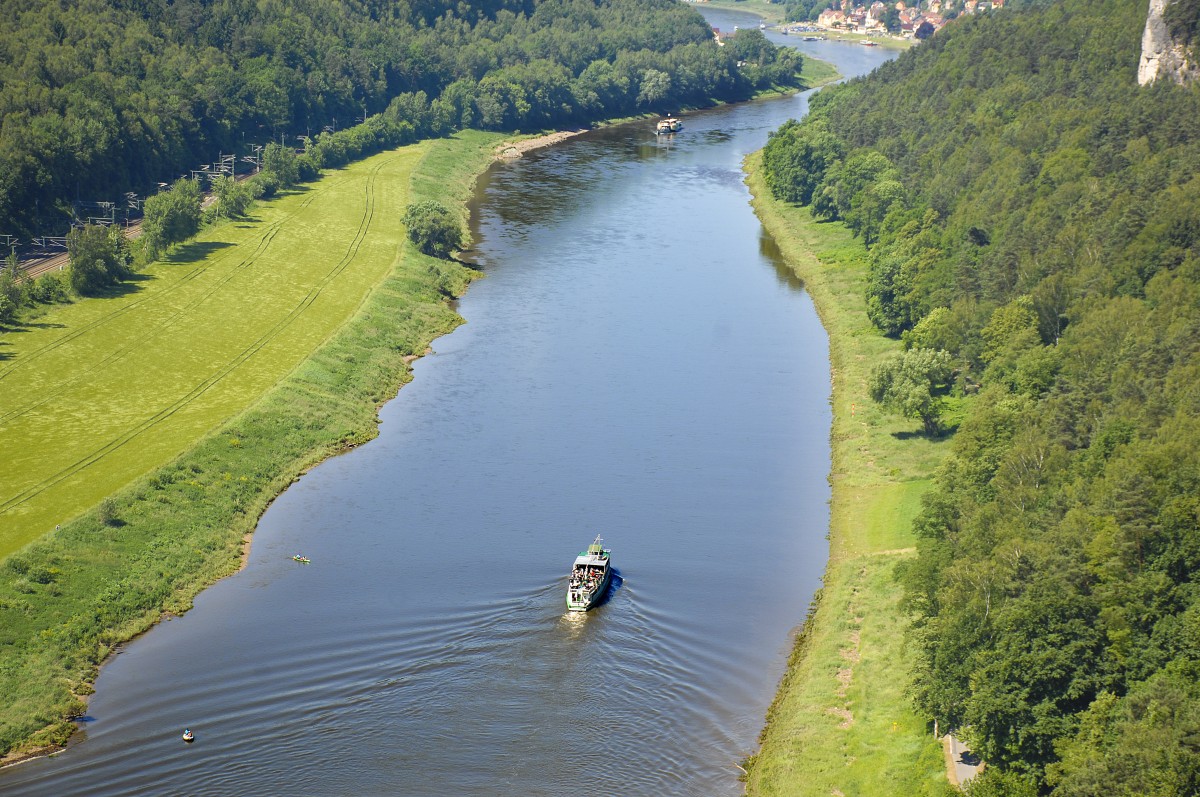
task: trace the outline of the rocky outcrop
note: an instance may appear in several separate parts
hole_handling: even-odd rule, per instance
[[[1173,0],[1150,0],[1148,17],[1142,40],[1142,51],[1138,72],[1139,85],[1148,85],[1161,77],[1180,84],[1200,78],[1200,67],[1194,54],[1186,47],[1173,39],[1163,19],[1164,8]]]

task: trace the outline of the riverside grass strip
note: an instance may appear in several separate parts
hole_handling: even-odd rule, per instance
[[[901,348],[899,342],[883,337],[867,319],[865,301],[866,264],[863,247],[842,224],[816,222],[807,210],[772,200],[761,178],[761,153],[754,153],[745,163],[755,211],[812,297],[830,338],[833,403],[830,556],[821,593],[796,643],[788,668],[768,715],[759,751],[748,763],[747,792],[751,797],[942,795],[948,789],[941,748],[905,696],[910,667],[904,641],[906,620],[899,605],[899,587],[894,578],[895,565],[916,553],[910,525],[935,468],[946,454],[948,443],[917,436],[913,421],[894,417],[870,401],[866,384],[873,365]]]
[[[247,409],[213,412],[206,427],[199,412],[175,430],[170,443],[184,452],[157,468],[148,459],[128,486],[73,499],[77,518],[0,561],[0,756],[14,757],[63,744],[75,728],[68,718],[82,714],[100,663],[121,643],[150,628],[165,612],[182,613],[201,589],[240,568],[246,539],[269,502],[305,470],[330,455],[377,435],[377,408],[410,378],[408,363],[461,322],[446,300],[466,289],[475,272],[459,263],[423,257],[404,241],[399,219],[407,202],[433,198],[457,206],[471,196],[475,178],[491,160],[499,135],[467,132],[448,140],[431,141],[372,157],[257,209],[241,243],[211,247],[206,236],[163,267],[178,274],[151,284],[174,297],[127,334],[136,335],[175,312],[214,302],[186,292],[209,256],[222,253],[230,282],[241,279],[241,288],[218,303],[229,309],[212,316],[202,335],[187,335],[196,348],[205,348],[204,334],[225,341],[223,327],[247,312],[257,286],[268,293],[276,288],[238,272],[236,264],[258,262],[263,246],[286,234],[279,220],[302,215],[308,208],[328,206],[328,217],[306,216],[307,239],[292,245],[294,259],[315,259],[324,238],[336,238],[335,259],[310,277],[307,289],[279,286],[302,316],[282,328],[298,327],[288,346],[272,337],[262,348],[292,358],[286,370],[274,370],[269,357],[249,356],[230,369],[231,392],[244,398]],[[116,339],[104,331],[105,307],[122,308],[99,299],[62,310],[93,315],[72,322],[99,351],[98,362]],[[378,262],[362,270],[376,277],[324,289],[305,306],[305,300],[350,250]],[[39,384],[47,391],[72,389],[70,377],[50,368]],[[336,228],[336,200],[349,203],[347,234]],[[166,325],[144,345],[161,346],[182,327]],[[258,341],[288,318],[277,309],[273,324],[258,327]],[[364,227],[365,193],[374,189],[373,219]],[[226,366],[249,344],[222,349]],[[104,514],[94,510],[96,496],[113,494]],[[155,366],[169,372],[182,365],[166,357]],[[176,350],[183,363],[210,362]],[[62,323],[53,312],[41,320],[46,325]],[[167,428],[178,421],[179,411],[158,425]],[[101,474],[90,476],[110,485],[118,480]],[[304,264],[278,265],[288,275]],[[342,314],[337,325],[322,316]],[[191,385],[209,377],[192,374]]]

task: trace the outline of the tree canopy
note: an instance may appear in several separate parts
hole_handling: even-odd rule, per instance
[[[526,130],[747,97],[761,85],[796,82],[799,56],[769,47],[755,63],[739,69],[734,51],[716,45],[709,27],[695,10],[670,0],[441,0],[325,2],[321,0],[140,0],[136,2],[12,0],[0,20],[0,232],[20,236],[63,233],[75,200],[125,202],[123,192],[146,193],[223,154],[245,155],[270,141],[285,151],[303,142],[315,155],[298,167],[332,165],[351,154],[467,127]],[[349,141],[334,134],[365,126]]]
[[[96,294],[106,287],[116,284],[127,275],[128,257],[126,242],[120,227],[112,226],[85,225],[71,230],[66,238],[69,257],[71,288],[80,295]]]
[[[462,247],[464,236],[461,225],[452,212],[439,202],[429,200],[408,206],[402,220],[407,229],[407,236],[422,252],[428,255],[445,258],[450,256],[452,252]]]

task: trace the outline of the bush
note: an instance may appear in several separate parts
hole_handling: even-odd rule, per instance
[[[279,181],[273,174],[266,172],[261,172],[247,181],[249,189],[253,198],[257,199],[261,198],[268,199],[274,196],[277,192],[279,188]]]
[[[105,227],[91,224],[70,230],[66,240],[70,261],[69,276],[72,289],[81,295],[93,294],[118,282],[128,274],[128,249],[122,230],[118,227]]]
[[[144,205],[141,240],[147,260],[153,260],[171,245],[188,239],[198,231],[202,217],[201,208],[201,188],[196,180],[180,179],[167,191],[148,198]]]
[[[426,201],[413,205],[409,205],[402,219],[407,228],[407,236],[424,254],[448,259],[451,252],[462,248],[464,237],[460,222],[445,206],[435,201]]]
[[[212,207],[216,216],[228,218],[234,218],[242,216],[253,199],[251,191],[244,183],[238,183],[234,176],[224,175],[213,181],[212,190],[217,200]]]
[[[262,153],[261,166],[263,172],[273,175],[280,187],[289,187],[297,182],[299,178],[299,168],[294,150],[273,142],[265,146]]]
[[[118,521],[116,502],[111,498],[106,498],[100,504],[98,508],[98,515],[100,520],[104,525],[109,526],[116,525]]]

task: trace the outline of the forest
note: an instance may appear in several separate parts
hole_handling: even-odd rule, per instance
[[[774,132],[763,154],[766,180],[776,198],[808,207],[815,218],[844,223],[862,240],[871,272],[866,299],[874,325],[904,343],[905,353],[877,368],[870,385],[873,397],[919,422],[913,432],[944,440],[950,451],[915,523],[919,554],[900,571],[915,663],[911,696],[922,715],[968,740],[989,766],[969,788],[971,795],[1192,795],[1200,793],[1200,109],[1200,85],[1136,82],[1146,4],[1138,0],[1060,0],[1022,3],[999,14],[964,19],[867,77],[819,92],[807,118]],[[1200,4],[1185,0],[1167,8],[1166,22],[1194,49]]]
[[[707,24],[695,10],[669,0],[492,0],[464,4],[440,0],[355,0],[331,3],[314,0],[94,0],[12,0],[0,22],[0,237],[63,236],[81,203],[112,202],[124,212],[127,192],[144,197],[220,156],[246,157],[271,140],[292,147],[318,148],[335,132],[369,122],[377,148],[468,128],[529,131],[644,112],[669,113],[680,108],[746,98],[762,87],[797,84],[800,56],[769,46],[757,31],[745,31],[726,47],[718,47]]]

